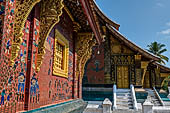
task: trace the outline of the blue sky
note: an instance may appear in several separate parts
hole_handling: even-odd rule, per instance
[[[119,24],[120,24],[120,32],[130,40],[138,45],[144,49],[146,49],[147,45],[154,41],[165,44],[168,50],[164,55],[168,56],[170,59],[170,0],[96,0],[97,4],[104,13],[107,16],[112,20]],[[170,60],[167,64],[168,67],[170,67]]]

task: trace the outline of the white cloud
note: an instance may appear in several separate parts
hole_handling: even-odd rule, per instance
[[[163,4],[159,2],[160,3],[156,3],[157,6],[162,7],[165,5]]]
[[[170,29],[168,29],[161,31],[160,34],[169,35],[170,33]]]
[[[170,22],[167,22],[166,25],[169,26],[170,26]]]

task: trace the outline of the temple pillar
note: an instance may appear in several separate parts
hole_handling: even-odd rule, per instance
[[[72,97],[73,99],[77,99],[78,97],[78,92],[79,88],[78,84],[79,86],[79,81],[77,80],[80,80],[76,78],[76,67],[77,61],[76,63],[77,59],[77,53],[75,51],[76,46],[75,43],[76,45],[75,39],[76,41],[78,31],[81,27],[78,23],[74,21],[73,24],[73,84]]]
[[[157,88],[161,88],[160,75],[160,68],[155,68],[156,80],[156,86]]]
[[[136,79],[136,87],[142,87],[141,76],[141,71],[142,73],[141,66],[141,55],[135,55],[135,65]]]
[[[142,88],[143,86],[145,77],[147,69],[149,62],[147,61],[142,61],[141,64],[141,68],[143,71],[142,77],[141,80]]]
[[[114,81],[115,81],[114,78],[115,74],[114,76],[113,74],[111,78],[111,59],[110,44],[110,38],[108,37],[105,38],[104,47],[104,83],[106,84],[110,84],[111,80]]]
[[[156,83],[155,78],[156,80],[154,69],[152,67],[150,71],[151,83],[152,87],[155,87],[155,81]]]
[[[76,69],[76,78],[78,81],[78,94],[79,92],[78,97],[81,98],[82,96],[82,80],[84,73],[84,69],[85,65],[89,58],[90,60],[92,52],[92,47],[96,44],[96,40],[94,39],[94,35],[91,33],[78,33],[77,37],[75,41],[75,51],[77,55],[76,66],[77,66]]]

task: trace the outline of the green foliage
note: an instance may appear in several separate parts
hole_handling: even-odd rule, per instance
[[[168,50],[166,49],[164,44],[159,43],[155,41],[156,42],[152,42],[149,46],[148,44],[147,47],[148,49],[146,50],[152,53],[160,58],[160,61],[158,61],[159,63],[164,64],[165,64],[165,60],[167,63],[169,60],[169,58],[163,55],[162,54]]]
[[[168,92],[168,84],[170,81],[170,76],[168,76],[164,81],[162,88]]]
[[[164,88],[162,89],[168,91],[168,82],[169,81],[165,80],[162,88]]]

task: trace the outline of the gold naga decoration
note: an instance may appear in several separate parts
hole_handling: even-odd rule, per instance
[[[14,37],[12,42],[11,57],[10,61],[11,61],[10,65],[13,65],[14,64],[14,60],[17,58],[19,50],[20,50],[20,45],[22,42],[22,38],[23,34],[22,31],[24,27],[24,25],[26,21],[28,16],[33,8],[37,3],[41,1],[42,0],[16,0],[16,6],[14,16],[15,16],[14,25]]]
[[[36,69],[37,73],[40,69],[41,63],[42,65],[43,56],[45,53],[45,48],[44,43],[45,45],[45,40],[46,40],[53,27],[61,20],[59,19],[62,14],[62,10],[64,6],[63,1],[64,0],[42,0],[42,4],[40,5],[42,5],[41,9],[42,7],[40,14],[40,35],[38,49],[37,62]]]
[[[92,52],[92,48],[96,43],[96,39],[95,41],[94,37],[92,33],[78,33],[78,35],[76,41],[76,47],[75,49],[77,50],[75,50],[77,54],[77,61],[76,74],[76,78],[77,80],[79,75],[80,77],[81,80],[83,78],[84,70],[85,65],[88,59],[90,59]]]

